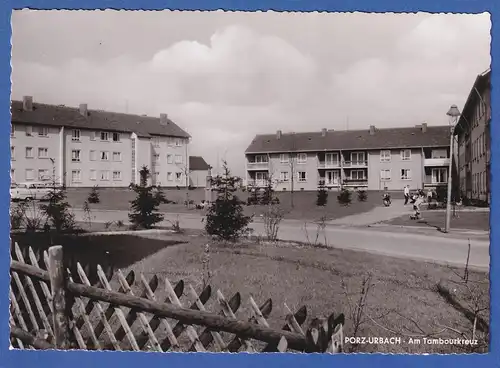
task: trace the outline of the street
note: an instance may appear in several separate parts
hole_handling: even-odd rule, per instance
[[[353,227],[338,225],[327,225],[324,230],[319,233],[318,242],[323,244],[326,236],[327,246],[346,249],[360,250],[385,255],[459,266],[463,266],[467,258],[469,240],[463,235],[432,233],[425,234],[419,233],[408,233],[393,231],[388,227],[383,228]],[[278,237],[282,240],[302,242],[315,242],[318,225],[311,223],[306,226],[303,222],[296,220],[283,220],[279,230]],[[488,271],[490,262],[489,249],[489,240],[483,236],[470,238],[471,250],[469,263],[470,267]],[[174,221],[178,220],[181,228],[188,229],[203,229],[202,216],[196,213],[190,214],[179,214],[165,213],[165,219],[161,225],[168,226]],[[93,221],[102,223],[121,220],[128,224],[128,211],[92,211]],[[256,235],[265,235],[264,226],[259,218],[250,225]],[[74,210],[77,221],[83,221],[83,211]]]

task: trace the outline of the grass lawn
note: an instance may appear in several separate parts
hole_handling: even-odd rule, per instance
[[[284,218],[293,219],[318,219],[324,216],[330,219],[334,219],[368,211],[377,206],[382,205],[381,200],[381,194],[378,192],[368,192],[368,198],[366,202],[359,202],[355,193],[353,193],[352,202],[350,206],[345,207],[338,204],[336,191],[329,192],[327,205],[323,207],[316,206],[316,201],[317,193],[312,191],[310,192],[298,192],[294,193],[294,204],[293,209],[291,203],[291,193],[287,192],[277,192],[276,195],[280,201],[280,205],[286,213]],[[100,209],[113,210],[124,210],[128,211],[130,206],[130,201],[134,199],[134,194],[131,190],[121,189],[114,190],[110,189],[100,189],[100,196],[101,202],[97,204],[92,204],[91,207],[96,210]],[[160,210],[166,212],[178,213],[193,212],[202,212],[193,208],[189,209],[183,204],[186,198],[186,190],[169,189],[164,191],[169,200],[176,202],[176,204],[166,204],[160,206]],[[82,209],[84,202],[89,194],[89,190],[83,190],[69,189],[67,193],[67,199],[71,206],[76,209]],[[189,192],[189,198],[196,203],[198,203],[205,198],[205,189],[194,189]],[[254,214],[258,216],[265,211],[266,206],[258,205],[245,206],[245,212],[248,216]],[[245,203],[248,197],[248,192],[238,192],[237,194]]]
[[[489,231],[490,228],[489,223],[489,212],[457,212],[458,217],[451,217],[451,228],[461,229],[480,230]],[[430,210],[422,212],[423,219],[417,221],[409,219],[409,215],[399,217],[386,222],[387,224],[403,226],[420,226],[424,227],[429,226],[438,229],[444,228],[446,216],[445,211],[436,211]]]
[[[342,313],[346,314],[345,336],[353,336],[353,319],[351,315],[360,296],[360,288],[364,277],[371,275],[371,286],[366,302],[365,315],[357,336],[376,337],[402,336],[403,343],[399,345],[360,345],[357,350],[362,352],[405,353],[457,353],[464,352],[461,347],[446,345],[409,344],[407,336],[438,333],[435,337],[448,338],[460,337],[452,329],[461,331],[469,335],[473,324],[467,317],[469,293],[458,282],[463,271],[428,263],[400,259],[347,250],[317,248],[292,244],[243,243],[231,246],[211,243],[209,264],[212,275],[210,281],[214,292],[219,288],[228,300],[236,292],[241,292],[242,304],[236,315],[244,319],[250,317],[248,298],[252,295],[258,305],[272,297],[273,309],[268,319],[271,327],[282,328],[287,312],[284,303],[294,310],[304,305],[308,307],[308,319],[304,326],[308,325],[311,317],[327,316],[332,313]],[[191,234],[182,236],[158,235],[149,236],[158,239],[184,239],[186,243],[167,247],[125,269],[141,272],[150,277],[155,274],[162,278],[167,277],[173,284],[180,280],[193,285],[198,292],[202,289],[204,246],[208,241],[204,236]],[[488,274],[470,271],[469,278],[473,291],[481,295],[481,303],[489,306],[489,293]],[[486,327],[479,323],[478,336],[483,336],[482,330],[487,330],[489,317],[486,313],[483,317]],[[207,309],[214,311],[219,309],[213,296],[207,304]],[[450,293],[438,293],[437,284],[444,286]],[[346,345],[347,351],[354,351],[354,346]],[[189,298],[185,295],[180,299],[185,301]],[[120,258],[120,253],[111,256]]]

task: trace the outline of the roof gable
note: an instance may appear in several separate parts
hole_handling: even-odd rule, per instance
[[[202,170],[204,171],[209,169],[210,167],[203,158],[204,157],[198,156],[189,156],[189,168],[191,171],[195,171]]]

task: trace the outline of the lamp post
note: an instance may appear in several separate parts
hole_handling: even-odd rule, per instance
[[[445,233],[448,233],[450,231],[451,213],[451,205],[452,183],[452,167],[453,163],[454,143],[454,129],[456,125],[458,117],[460,116],[460,112],[456,105],[452,105],[447,113],[448,118],[449,116],[450,130],[450,154],[448,171],[447,188],[447,199],[446,214]]]

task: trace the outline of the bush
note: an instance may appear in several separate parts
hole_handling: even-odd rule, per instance
[[[267,240],[272,241],[276,241],[278,237],[278,233],[280,224],[284,216],[284,211],[277,206],[269,206],[263,214],[265,231],[266,232]]]
[[[130,211],[128,217],[132,224],[137,228],[151,229],[156,224],[162,221],[164,217],[158,210],[160,204],[169,202],[159,187],[152,185],[148,185],[148,180],[150,176],[150,172],[147,166],[143,166],[140,171],[140,185],[132,184],[131,189],[136,193],[136,197],[131,203]]]
[[[60,187],[54,183],[47,196],[48,203],[40,205],[40,209],[47,220],[47,224],[56,230],[56,232],[67,231],[71,231],[76,229],[75,222],[75,218],[74,214],[70,212],[71,206],[66,200],[66,194],[65,189]]]
[[[318,189],[316,203],[317,206],[326,206],[328,197],[328,193],[325,187],[326,186],[320,185]]]
[[[95,204],[100,203],[100,193],[99,193],[97,185],[96,184],[91,190],[88,196],[87,201],[90,204]]]
[[[351,193],[348,189],[344,188],[342,188],[337,198],[337,199],[340,205],[346,206],[350,205],[351,201]]]
[[[367,199],[367,194],[366,190],[358,190],[357,193],[358,197],[358,201],[361,202],[365,202]]]
[[[21,202],[16,205],[11,207],[10,210],[10,219],[11,229],[16,230],[17,230],[23,227],[25,221],[26,211],[26,203],[22,202]]]
[[[445,203],[447,202],[447,186],[446,186],[441,185],[436,188],[436,198],[438,202]]]
[[[209,235],[214,236],[221,240],[228,241],[234,241],[238,240],[240,236],[249,232],[248,225],[252,218],[243,214],[243,202],[234,194],[241,182],[241,178],[232,176],[226,162],[223,165],[224,174],[215,177],[211,179],[211,185],[217,193],[217,197],[215,201],[209,208],[206,218],[206,222],[205,229]]]
[[[247,205],[256,205],[261,203],[261,199],[260,190],[259,188],[253,188],[250,190],[250,194],[251,193],[247,199]]]

